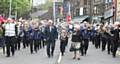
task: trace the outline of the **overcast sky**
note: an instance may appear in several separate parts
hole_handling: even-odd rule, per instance
[[[33,5],[36,6],[40,4],[43,4],[47,1],[45,0],[33,0]]]

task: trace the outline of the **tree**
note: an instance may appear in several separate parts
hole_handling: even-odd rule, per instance
[[[27,12],[31,9],[31,0],[12,0],[12,4],[11,2],[12,6],[12,15],[15,15],[16,11],[18,14],[18,16],[20,16]],[[7,18],[8,16],[9,12],[8,14],[9,10],[9,0],[1,0],[0,2],[0,6],[1,10],[0,8],[0,14],[4,14]]]

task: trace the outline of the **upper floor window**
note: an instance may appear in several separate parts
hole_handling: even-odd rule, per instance
[[[84,5],[87,5],[87,0],[84,0]]]

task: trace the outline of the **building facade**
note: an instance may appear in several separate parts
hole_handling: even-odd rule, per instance
[[[104,22],[114,23],[113,22],[115,21],[114,16],[114,12],[115,12],[113,8],[113,3],[112,5],[113,1],[114,0],[105,0],[104,2],[105,6],[104,15]]]
[[[104,5],[103,7],[104,3],[104,0],[65,0],[63,1],[69,3],[68,6],[68,10],[70,7],[70,11],[69,9],[67,14],[70,14],[72,16],[70,17],[84,16],[89,16],[89,18],[94,19],[94,16],[102,17],[104,13]],[[69,6],[69,4],[70,4],[70,5]],[[91,19],[91,21],[92,21],[92,20]]]

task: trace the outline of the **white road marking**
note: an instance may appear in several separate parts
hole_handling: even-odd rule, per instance
[[[59,64],[60,63],[62,58],[62,54],[60,52],[59,57],[57,63]]]

